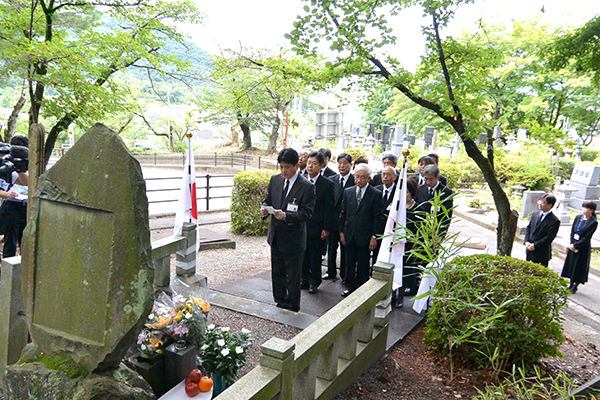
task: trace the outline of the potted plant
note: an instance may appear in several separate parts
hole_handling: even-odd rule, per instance
[[[216,395],[223,391],[235,381],[237,371],[246,364],[246,351],[250,346],[252,342],[250,338],[250,331],[242,329],[239,334],[232,334],[229,327],[216,327],[212,324],[207,326],[203,339],[203,344],[199,349],[199,357],[201,364],[205,371],[213,376],[214,385],[213,392]]]

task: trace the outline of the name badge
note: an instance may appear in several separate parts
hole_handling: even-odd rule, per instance
[[[292,212],[297,212],[298,210],[298,206],[296,203],[296,198],[294,198],[291,203],[288,203],[287,207],[287,211]]]
[[[578,234],[574,234],[574,238],[575,240],[579,240],[580,239],[580,235]]]

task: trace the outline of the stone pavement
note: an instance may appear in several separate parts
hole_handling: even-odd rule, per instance
[[[340,294],[343,289],[340,281],[324,281],[319,288],[319,293],[315,295],[302,291],[301,311],[297,313],[275,307],[272,298],[269,271],[257,275],[213,288],[209,291],[209,302],[221,307],[303,329],[336,304],[342,299]],[[588,284],[581,286],[579,291],[570,298],[568,307],[563,310],[565,332],[582,338],[600,347],[600,305],[596,300],[600,295],[600,269],[594,266]],[[451,223],[450,232],[459,232],[459,241],[469,239],[486,242],[492,255],[496,253],[496,236],[491,216],[469,214],[466,208],[458,207],[455,212],[456,219]],[[412,310],[412,298],[405,298],[405,307],[391,313],[388,348],[407,335],[424,318]],[[200,224],[225,223],[230,221],[229,211],[205,213],[200,218]],[[561,227],[555,248],[567,248],[560,243],[568,240],[570,227]],[[515,240],[512,256],[521,259],[525,259],[525,247]],[[559,274],[562,268],[563,260],[555,255],[549,266]],[[160,229],[165,229],[168,218],[165,218]],[[151,227],[159,225],[151,220]]]

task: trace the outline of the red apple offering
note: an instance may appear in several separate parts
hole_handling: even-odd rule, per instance
[[[194,397],[199,393],[199,389],[197,383],[191,382],[185,386],[185,391],[188,397]]]
[[[194,369],[190,371],[186,379],[186,384],[190,382],[198,383],[202,377],[202,372],[198,369]]]

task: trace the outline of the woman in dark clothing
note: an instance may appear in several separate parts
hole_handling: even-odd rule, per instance
[[[414,245],[417,239],[415,235],[419,232],[417,226],[423,219],[423,214],[424,210],[421,205],[418,205],[414,199],[417,197],[419,190],[417,182],[411,178],[407,178],[407,202],[406,206],[407,210],[406,219],[406,233],[408,237],[405,246],[403,260],[403,286],[395,290],[393,294],[393,306],[399,308],[403,306],[403,297],[405,293],[411,295],[416,293],[418,288],[419,278],[422,270],[418,267],[423,261],[410,252]]]
[[[569,289],[573,294],[577,292],[578,285],[587,283],[589,270],[591,254],[591,240],[592,236],[596,230],[598,223],[596,216],[594,214],[596,210],[596,203],[592,201],[587,201],[582,204],[582,215],[577,216],[572,226],[570,238],[570,243],[561,276],[570,279]]]

